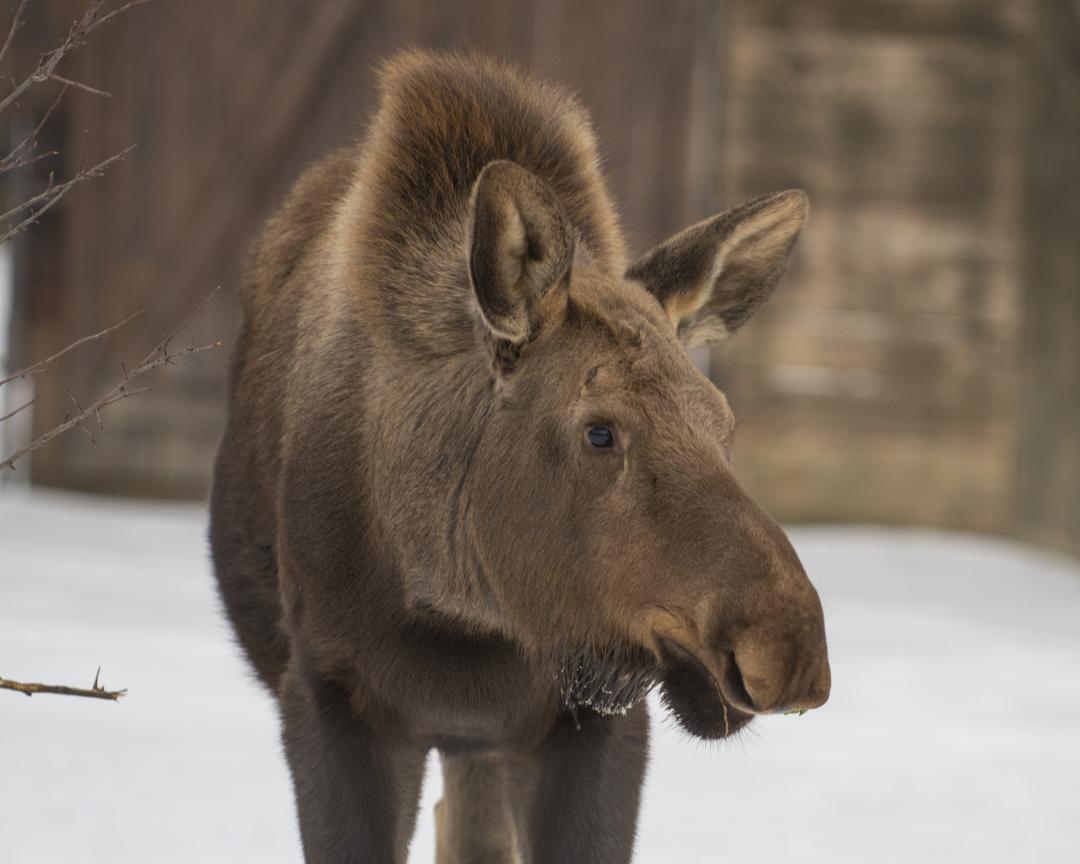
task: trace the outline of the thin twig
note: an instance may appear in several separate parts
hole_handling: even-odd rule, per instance
[[[42,158],[43,154],[32,159],[21,159],[22,152],[27,148],[31,149],[38,146],[38,136],[56,109],[67,90],[67,84],[65,84],[56,95],[56,97],[31,132],[17,144],[13,147],[11,152],[0,161],[0,175],[17,167],[21,167]],[[52,149],[51,154],[55,155],[58,151]]]
[[[88,418],[95,418],[100,428],[101,423],[100,412],[110,405],[152,389],[148,387],[129,389],[130,382],[151,371],[169,365],[175,365],[178,359],[220,346],[221,342],[214,342],[199,346],[191,345],[174,351],[169,349],[171,341],[191,324],[192,320],[201,313],[220,289],[216,287],[180,325],[165,336],[138,365],[129,369],[121,363],[121,376],[119,382],[105,394],[85,408],[69,393],[76,408],[76,413],[66,416],[61,423],[0,462],[0,469],[6,468],[14,470],[16,461],[62,434],[79,426],[94,441],[93,434],[83,424]]]
[[[32,399],[8,413],[0,417],[0,422],[6,421],[12,418],[27,408],[36,403],[36,399]]]
[[[22,164],[29,164],[30,160],[17,163],[24,148],[36,146],[37,138],[45,124],[58,106],[68,89],[66,83],[61,89],[34,129],[15,146],[0,162],[0,174]],[[51,151],[55,154],[58,151]]]
[[[114,17],[123,13],[134,7],[150,2],[150,0],[133,0],[104,15],[98,16],[105,0],[94,0],[83,16],[74,23],[59,46],[41,55],[35,70],[22,80],[14,84],[13,89],[0,102],[0,113],[5,110],[35,84],[48,80],[55,74],[56,68],[62,59],[84,43],[88,35]]]
[[[58,156],[60,151],[56,150],[50,150],[10,162],[0,162],[0,175],[12,170],[19,169],[35,163],[41,160]]]
[[[56,353],[21,370],[4,379],[0,379],[0,387],[12,381],[44,372],[52,365],[68,353],[89,342],[105,338],[143,313],[145,309],[139,309],[120,321],[96,333],[81,337]]]
[[[109,92],[72,79],[66,78],[53,72],[49,77],[53,80],[58,82],[66,86],[70,86],[98,96],[107,98],[111,98],[112,94]]]
[[[114,10],[97,20],[84,32],[84,36],[101,26],[114,17],[122,14],[132,8],[152,1],[150,0],[129,0],[131,1]],[[96,3],[95,6],[100,6],[102,3]]]
[[[174,338],[189,327],[196,317],[200,315],[214,298],[220,290],[220,285],[214,288],[188,315],[179,325],[165,335],[162,340],[147,359],[155,353],[159,351],[163,351]],[[217,345],[221,343],[214,343]]]
[[[18,204],[0,216],[0,223],[29,209],[32,211],[20,222],[0,236],[0,245],[5,244],[31,226],[60,201],[76,185],[89,179],[102,176],[109,166],[125,157],[136,145],[132,145],[87,169],[80,168],[72,178],[60,184],[54,184],[51,174],[46,189],[31,198]]]
[[[55,183],[55,176],[53,172],[50,172],[45,188],[33,196],[20,202],[10,209],[0,215],[0,222],[6,221],[11,217],[15,216],[28,209],[32,209],[41,202],[48,201],[53,195],[57,187]]]
[[[7,689],[23,693],[29,697],[35,694],[46,694],[67,695],[116,701],[127,694],[127,689],[111,691],[104,688],[100,683],[100,665],[90,688],[82,688],[59,685],[50,685],[38,683],[24,683],[0,677],[0,689]]]
[[[28,0],[21,0],[16,10],[9,30],[2,46],[0,46],[0,62],[1,64],[9,49],[16,31],[22,26],[22,14]]]

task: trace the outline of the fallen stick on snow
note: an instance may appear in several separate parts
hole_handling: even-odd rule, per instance
[[[7,689],[23,693],[29,697],[35,694],[51,694],[76,696],[116,701],[128,693],[126,689],[111,691],[100,685],[100,668],[99,666],[93,683],[90,688],[82,688],[59,685],[50,685],[38,683],[26,683],[14,681],[0,677],[0,689]]]

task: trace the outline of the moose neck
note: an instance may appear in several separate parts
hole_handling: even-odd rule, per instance
[[[414,358],[385,372],[396,381],[393,389],[382,388],[383,399],[366,432],[367,474],[376,496],[389,505],[373,515],[400,580],[406,611],[423,616],[435,615],[460,622],[468,631],[507,633],[480,556],[467,528],[474,490],[469,481],[474,457],[497,399],[495,381],[489,364],[476,353],[463,353],[448,359]]]

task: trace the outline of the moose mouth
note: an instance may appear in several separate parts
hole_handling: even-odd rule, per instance
[[[720,739],[735,734],[753,719],[753,714],[745,707],[752,704],[733,658],[725,658],[723,681],[719,682],[691,652],[674,642],[661,637],[657,639],[661,657],[660,662],[644,648],[624,651],[585,651],[563,663],[558,680],[560,695],[565,706],[576,719],[579,707],[607,716],[624,715],[659,684],[662,702],[687,732],[702,739]]]
[[[688,733],[703,739],[722,739],[735,734],[750,722],[754,715],[748,708],[752,702],[733,657],[725,656],[723,678],[719,682],[696,656],[680,645],[660,636],[658,643],[663,657],[662,702]]]

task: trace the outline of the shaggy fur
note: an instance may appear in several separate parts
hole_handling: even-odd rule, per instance
[[[735,331],[774,289],[806,215],[803,193],[770,195],[689,229],[628,267],[624,242],[602,178],[588,117],[566,91],[485,59],[410,53],[395,57],[381,72],[381,106],[363,143],[326,157],[303,176],[254,249],[243,287],[243,320],[231,371],[229,421],[216,464],[209,537],[227,615],[258,674],[277,698],[308,862],[405,861],[427,750],[442,751],[446,784],[438,818],[441,861],[625,862],[630,860],[648,737],[644,692],[658,682],[679,721],[703,738],[728,736],[759,712],[817,706],[828,696],[829,674],[820,604],[782,530],[735,484],[728,458],[734,419],[722,395],[692,367],[683,345]]]

